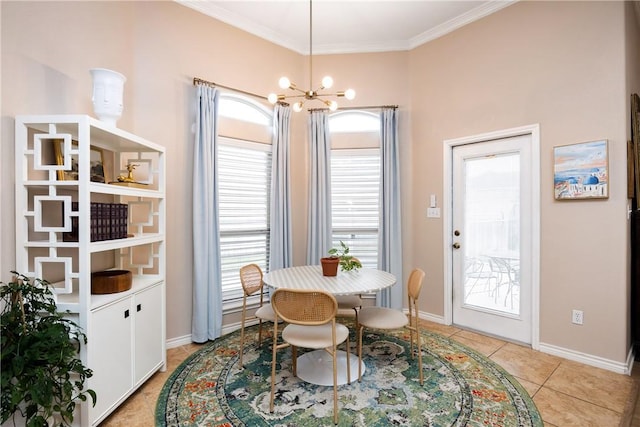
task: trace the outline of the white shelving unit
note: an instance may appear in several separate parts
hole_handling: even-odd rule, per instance
[[[83,363],[94,371],[86,386],[98,394],[95,408],[88,403],[82,403],[73,423],[82,426],[95,426],[103,420],[156,371],[166,369],[165,230],[165,148],[85,115],[25,115],[16,117],[15,126],[16,162],[16,269],[26,276],[44,278],[52,283],[59,310],[67,311],[87,335],[88,344],[82,347],[80,355]],[[91,226],[90,207],[92,202],[128,204],[127,238],[91,242]],[[130,270],[133,275],[133,284],[130,290],[117,293],[96,295],[91,293],[91,273],[112,268]],[[127,164],[136,164],[135,180],[145,184],[140,188],[108,184],[121,174],[127,175]],[[63,235],[72,231],[72,220],[77,216],[77,241],[64,241]],[[101,161],[104,173],[95,168],[96,153]],[[103,176],[107,182],[97,182]],[[77,211],[72,209],[77,201]]]

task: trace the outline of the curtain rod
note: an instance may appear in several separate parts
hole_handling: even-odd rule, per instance
[[[250,96],[256,97],[267,101],[267,97],[250,92],[222,85],[212,82],[211,82],[195,77],[193,79],[193,85],[201,84],[206,85],[212,87],[217,87],[230,90]]]
[[[347,107],[341,107],[337,108],[338,111],[355,110],[378,109],[388,108],[397,109],[399,105],[382,105],[380,106],[363,106],[357,107],[359,106]],[[312,109],[308,109],[307,111],[309,112],[318,111],[329,111],[329,109],[327,108],[316,108]]]

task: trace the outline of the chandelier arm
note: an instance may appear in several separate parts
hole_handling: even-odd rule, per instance
[[[305,94],[302,94],[298,95],[278,95],[279,99],[299,98],[305,98]]]
[[[293,90],[301,93],[304,94],[307,92],[299,88],[294,84],[292,83],[289,88],[291,90]]]

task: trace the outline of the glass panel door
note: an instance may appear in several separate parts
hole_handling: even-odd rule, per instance
[[[530,136],[526,135],[457,146],[453,148],[452,204],[453,248],[452,256],[453,302],[453,324],[489,334],[527,343],[531,343],[531,217],[531,158]]]
[[[519,201],[520,187],[520,153],[508,153],[506,154],[467,159],[464,163],[465,244],[463,249],[465,266],[463,279],[464,289],[464,304],[487,310],[494,310],[516,315],[520,315],[520,205]]]

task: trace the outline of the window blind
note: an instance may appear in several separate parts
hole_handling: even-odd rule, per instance
[[[366,267],[377,268],[379,214],[380,168],[380,154],[379,149],[340,149],[331,151],[332,243],[334,247],[339,245],[341,239],[350,247],[350,254],[358,258]]]
[[[268,264],[270,188],[271,176],[271,145],[225,138],[221,138],[218,150],[218,178],[220,235],[223,300],[227,301],[242,297],[242,290],[238,271],[243,265],[254,263],[258,265],[265,271]]]

